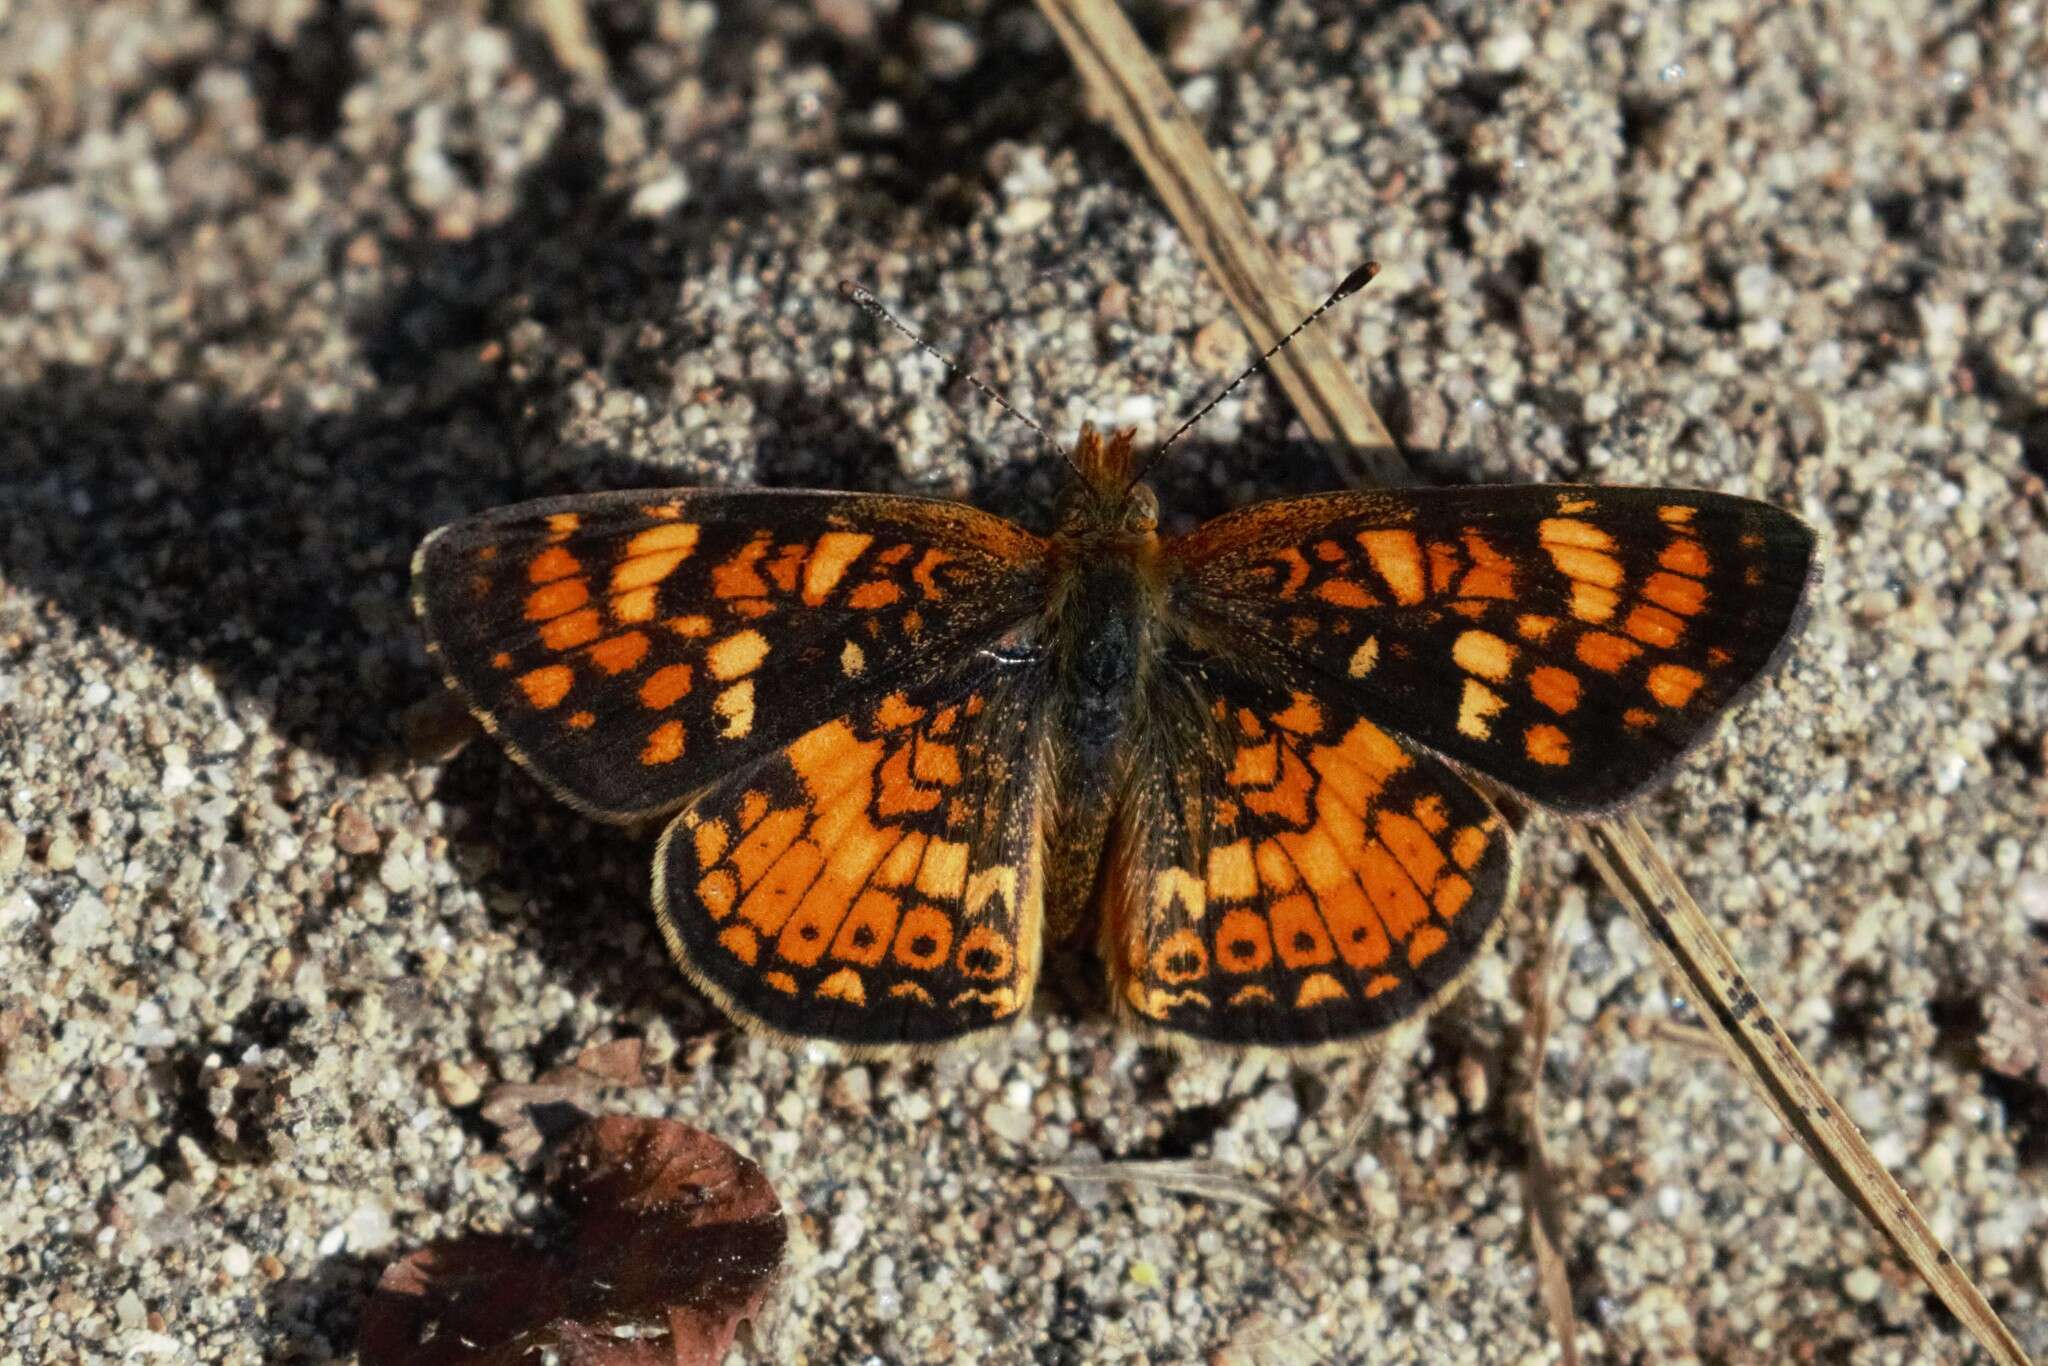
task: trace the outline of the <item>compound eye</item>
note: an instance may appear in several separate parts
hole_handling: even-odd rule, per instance
[[[1157,528],[1159,509],[1157,496],[1149,485],[1139,484],[1132,488],[1126,499],[1124,521],[1127,528],[1134,531],[1151,531]]]

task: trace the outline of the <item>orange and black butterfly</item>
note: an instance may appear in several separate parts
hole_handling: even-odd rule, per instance
[[[869,1048],[940,1043],[1004,1024],[1029,1004],[1046,944],[1093,924],[1119,1008],[1166,1035],[1227,1045],[1306,1048],[1369,1036],[1425,1009],[1455,985],[1500,921],[1517,881],[1512,833],[1471,773],[1553,811],[1603,812],[1657,783],[1782,652],[1815,563],[1815,535],[1799,518],[1760,502],[1693,490],[1524,485],[1332,494],[1262,503],[1166,538],[1127,433],[1082,432],[1049,536],[952,501],[802,490],[625,492],[547,499],[488,512],[429,535],[414,560],[415,601],[434,661],[488,730],[549,789],[589,815],[625,823],[669,817],[654,862],[654,904],[684,972],[734,1017],[772,1032]]]

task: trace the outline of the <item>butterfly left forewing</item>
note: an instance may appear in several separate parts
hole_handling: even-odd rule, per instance
[[[807,492],[665,490],[558,497],[494,510],[438,530],[423,543],[414,560],[414,598],[430,656],[488,730],[556,794],[594,816],[631,821],[673,810],[689,793],[862,701],[932,675],[1000,635],[1040,600],[1047,571],[1044,541],[999,518],[957,503],[908,497]]]
[[[1311,1048],[1370,1036],[1417,1014],[1454,987],[1496,926],[1512,892],[1515,869],[1511,833],[1494,807],[1448,764],[1363,717],[1343,692],[1304,670],[1250,672],[1216,656],[1169,655],[1155,674],[1110,857],[1100,933],[1118,1007],[1170,1037],[1227,1045]]]

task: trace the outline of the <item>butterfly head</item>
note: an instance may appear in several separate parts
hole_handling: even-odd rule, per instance
[[[1135,429],[1116,428],[1106,436],[1091,425],[1084,425],[1069,461],[1076,474],[1060,501],[1057,521],[1061,531],[1147,540],[1156,534],[1159,511],[1157,497],[1148,485],[1135,481],[1141,466],[1134,449]]]

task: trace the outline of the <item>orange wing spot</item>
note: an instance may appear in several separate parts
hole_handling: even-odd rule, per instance
[[[912,725],[923,718],[926,709],[912,706],[903,692],[897,692],[887,695],[875,710],[875,723],[883,729],[896,730]]]
[[[896,962],[905,967],[927,971],[937,967],[946,961],[952,942],[952,925],[947,916],[935,907],[919,904],[904,915],[894,943],[893,954]]]
[[[1235,752],[1232,767],[1226,779],[1233,787],[1267,787],[1277,779],[1279,768],[1279,750],[1277,740],[1270,740],[1263,745],[1240,746]]]
[[[917,889],[936,900],[957,901],[962,897],[967,877],[969,849],[965,843],[933,838],[928,844],[916,880]]]
[[[921,864],[928,837],[920,833],[912,832],[902,838],[876,871],[873,880],[878,887],[899,889],[907,887]]]
[[[1306,693],[1294,692],[1289,707],[1271,718],[1272,724],[1279,728],[1299,734],[1312,734],[1320,730],[1324,722],[1323,714],[1319,706]]]
[[[899,982],[890,985],[887,995],[893,999],[914,999],[927,1007],[935,1003],[931,994],[915,983]]]
[[[1206,878],[1208,896],[1213,900],[1248,901],[1257,895],[1258,884],[1249,841],[1241,839],[1235,842],[1210,848]]]
[[[564,540],[579,529],[581,524],[580,514],[573,512],[562,512],[548,515],[546,520],[550,530],[550,539],[556,541]]]
[[[882,960],[897,929],[899,899],[884,892],[872,889],[860,895],[842,924],[830,950],[832,958],[872,967]]]
[[[1659,563],[1663,568],[1696,578],[1706,578],[1711,570],[1711,560],[1699,541],[1686,537],[1679,537],[1671,541],[1660,554]]]
[[[1539,723],[1528,727],[1524,734],[1526,755],[1533,762],[1548,766],[1563,766],[1571,763],[1570,742],[1563,731],[1554,725]]]
[[[883,746],[880,741],[863,742],[857,739],[846,721],[829,722],[792,742],[784,752],[814,801],[834,798],[847,789],[870,782],[872,772],[882,755]]]
[[[1346,553],[1342,547],[1333,541],[1325,539],[1316,543],[1313,549],[1317,558],[1326,563],[1336,563],[1346,559]]]
[[[713,820],[697,825],[693,833],[695,851],[699,867],[707,868],[717,863],[723,855],[730,842],[731,832],[723,821]]]
[[[744,886],[751,889],[784,857],[805,827],[807,816],[803,808],[789,807],[771,811],[760,819],[732,851],[729,861],[738,873]]]
[[[914,548],[910,543],[899,543],[879,553],[876,557],[877,564],[883,567],[891,567],[899,563],[911,553]]]
[[[1348,879],[1324,895],[1321,909],[1345,962],[1355,970],[1375,966],[1385,960],[1390,950],[1390,941],[1364,890],[1355,879]]]
[[[1630,729],[1640,729],[1654,725],[1656,721],[1655,714],[1646,710],[1638,708],[1629,708],[1623,714],[1623,720]]]
[[[719,734],[725,739],[743,739],[751,733],[755,715],[753,681],[746,679],[734,684],[718,694],[712,704],[719,723]]]
[[[1278,596],[1284,599],[1290,599],[1297,593],[1310,573],[1310,567],[1300,551],[1292,547],[1284,547],[1275,552],[1274,559],[1286,569],[1286,582],[1278,589]]]
[[[1316,618],[1308,615],[1296,615],[1288,618],[1286,623],[1294,645],[1298,647],[1318,633],[1320,627]]]
[[[1505,708],[1505,700],[1476,680],[1467,678],[1464,682],[1457,725],[1458,731],[1469,738],[1483,740],[1490,738],[1493,715]]]
[[[1279,817],[1298,829],[1309,823],[1309,801],[1314,785],[1313,777],[1297,755],[1291,750],[1282,750],[1280,757],[1280,777],[1269,789],[1248,791],[1243,800],[1246,809],[1258,814]]]
[[[1611,589],[1622,583],[1623,573],[1620,562],[1611,555],[1576,543],[1562,543],[1545,540],[1543,544],[1558,571],[1575,581]]]
[[[1489,613],[1488,605],[1481,600],[1471,599],[1457,599],[1447,603],[1448,610],[1468,620],[1477,621],[1484,619]]]
[[[685,615],[668,619],[664,624],[667,629],[686,639],[694,639],[701,638],[710,634],[712,627],[710,617],[703,615]]]
[[[1708,663],[1716,669],[1726,667],[1733,659],[1732,654],[1724,648],[1717,646],[1711,646],[1708,651]]]
[[[1496,682],[1504,681],[1512,671],[1517,652],[1514,647],[1493,633],[1477,630],[1466,630],[1453,643],[1452,656],[1455,663],[1467,672]]]
[[[1462,536],[1465,551],[1475,567],[1465,574],[1457,592],[1463,597],[1509,599],[1515,596],[1514,582],[1515,566],[1511,559],[1497,550],[1474,530],[1466,529]]]
[[[614,593],[622,593],[660,583],[693,553],[699,534],[699,527],[694,523],[664,522],[637,534],[628,542],[624,557],[613,570],[610,587]]]
[[[535,556],[528,564],[528,577],[530,582],[537,585],[547,583],[581,573],[582,565],[575,555],[562,546],[554,545]]]
[[[1571,607],[1574,616],[1579,620],[1594,623],[1604,622],[1611,618],[1619,603],[1618,595],[1612,590],[1583,582],[1573,581]]]
[[[945,597],[945,592],[936,582],[933,575],[938,566],[956,557],[936,548],[931,548],[926,551],[912,571],[912,579],[919,586],[927,600],[937,600]]]
[[[1576,708],[1580,699],[1581,685],[1577,676],[1563,669],[1546,665],[1532,670],[1527,681],[1532,696],[1542,705],[1558,715],[1568,714]]]
[[[866,1004],[864,985],[860,976],[852,968],[842,968],[828,975],[817,987],[817,994],[821,997],[838,1000],[858,1006]]]
[[[592,661],[608,675],[616,675],[639,664],[649,650],[650,641],[644,633],[633,631],[599,641],[590,647],[588,653]]]
[[[893,818],[909,813],[927,812],[937,807],[942,796],[936,789],[918,784],[910,772],[910,746],[904,745],[893,751],[881,766],[879,791],[875,808],[882,817]]]
[[[903,591],[888,580],[875,580],[870,584],[864,584],[846,596],[846,605],[869,613],[880,606],[890,606],[903,598]]]
[[[1746,586],[1759,587],[1763,584],[1764,578],[1762,567],[1753,565],[1743,569],[1743,579]]]
[[[1392,937],[1405,939],[1415,926],[1428,918],[1429,908],[1422,895],[1405,870],[1384,845],[1374,841],[1366,846],[1359,858],[1359,879],[1387,931]]]
[[[1456,875],[1448,875],[1439,882],[1432,895],[1432,902],[1438,915],[1447,920],[1453,918],[1469,900],[1472,890],[1470,882]]]
[[[655,615],[656,589],[652,584],[615,595],[610,599],[610,608],[613,618],[620,623],[639,623],[651,621]]]
[[[1293,865],[1276,841],[1268,839],[1255,846],[1254,857],[1262,883],[1271,892],[1284,892],[1293,888],[1298,880],[1298,875]]]
[[[1243,1007],[1256,1004],[1272,1004],[1275,999],[1272,992],[1263,986],[1248,985],[1241,988],[1227,999],[1226,1004],[1236,1007]]]
[[[1540,643],[1546,642],[1559,622],[1557,618],[1533,614],[1526,614],[1518,617],[1517,628],[1523,638]]]
[[[513,659],[509,652],[499,651],[492,656],[491,663],[493,667],[502,670],[512,667]]]
[[[761,979],[768,986],[786,995],[795,995],[797,991],[797,983],[790,974],[780,971],[772,971],[764,974]]]
[[[731,913],[740,891],[731,872],[721,869],[709,874],[698,882],[696,890],[699,898],[711,912],[715,919],[722,919]]]
[[[1453,860],[1459,867],[1468,871],[1475,866],[1487,847],[1488,837],[1484,829],[1476,825],[1469,825],[1460,828],[1451,841],[1451,851]]]
[[[711,676],[722,681],[730,681],[754,672],[771,651],[769,641],[758,631],[749,629],[724,637],[710,646],[706,652],[706,663]]]
[[[488,562],[496,559],[498,552],[498,547],[491,545],[487,545],[479,548],[476,553],[477,561]]]
[[[925,731],[927,736],[933,738],[942,738],[948,735],[958,720],[959,708],[957,704],[949,704],[938,711]]]
[[[553,650],[560,651],[586,644],[600,636],[603,630],[600,616],[595,608],[587,607],[542,623],[540,633],[543,643]]]
[[[1598,551],[1612,550],[1615,546],[1612,537],[1598,527],[1584,521],[1564,517],[1544,519],[1538,527],[1539,540],[1548,547],[1577,548]],[[1570,505],[1560,502],[1560,511],[1581,511],[1592,509],[1590,502]]]
[[[573,729],[580,730],[587,730],[594,726],[596,719],[594,713],[586,710],[574,712],[566,720],[566,724]]]
[[[1263,917],[1253,912],[1240,909],[1225,914],[1216,933],[1215,960],[1226,971],[1244,973],[1263,970],[1271,961],[1272,947],[1267,924]]]
[[[1009,977],[1014,967],[1014,953],[1009,940],[987,926],[977,926],[965,936],[955,960],[959,970],[969,977],[985,980],[1001,980]]]
[[[649,519],[662,521],[674,520],[680,516],[680,503],[672,501],[668,503],[644,505],[640,509],[641,514]]]
[[[1642,603],[1633,609],[1624,625],[1627,634],[1648,645],[1667,649],[1676,645],[1684,634],[1685,626],[1683,619],[1661,609]]]
[[[1248,708],[1239,708],[1236,718],[1240,732],[1247,740],[1257,740],[1265,734],[1264,727],[1256,714]]]
[[[740,822],[743,830],[752,830],[769,811],[769,800],[766,793],[758,789],[750,789],[743,794],[740,806]]]
[[[744,620],[758,620],[775,611],[775,604],[766,598],[742,598],[731,602],[728,607],[734,615]]]
[[[785,853],[747,893],[739,908],[739,915],[767,936],[778,935],[825,864],[825,855],[813,842],[797,841]]]
[[[1366,999],[1374,999],[1398,988],[1400,982],[1397,977],[1387,974],[1382,974],[1371,979],[1363,990],[1363,994]]]
[[[1652,696],[1665,707],[1675,709],[1684,707],[1705,680],[1699,672],[1679,665],[1664,663],[1652,668],[1645,683]]]
[[[1448,944],[1448,936],[1444,930],[1434,925],[1425,925],[1417,931],[1408,942],[1408,960],[1411,967],[1417,966]]]
[[[1238,822],[1239,810],[1237,803],[1227,800],[1219,800],[1213,803],[1211,810],[1214,822],[1218,830],[1226,831],[1234,828]]]
[[[1331,962],[1333,951],[1327,932],[1311,898],[1304,894],[1296,894],[1275,901],[1270,913],[1274,946],[1282,962],[1290,968],[1319,966]]]
[[[921,741],[915,747],[911,772],[915,779],[922,783],[949,787],[959,785],[962,776],[958,760],[957,746]]]
[[[1595,631],[1584,634],[1576,643],[1575,652],[1580,662],[1603,673],[1614,674],[1626,666],[1641,653],[1641,646],[1620,636]]]
[[[1411,760],[1395,740],[1368,721],[1361,720],[1356,723],[1335,748],[1336,755],[1359,769],[1376,793],[1388,778],[1410,766]]]
[[[1344,999],[1348,993],[1333,975],[1326,973],[1315,973],[1306,978],[1301,984],[1294,1004],[1296,1008],[1306,1009],[1331,1001]]]
[[[1179,867],[1165,867],[1154,877],[1151,889],[1152,911],[1166,913],[1171,917],[1183,917],[1190,920],[1199,920],[1206,911],[1206,887],[1187,870]]]
[[[1448,827],[1448,814],[1446,806],[1440,797],[1432,793],[1418,798],[1411,808],[1414,817],[1430,835],[1439,834]]]
[[[658,669],[644,682],[639,691],[639,698],[643,706],[651,710],[664,710],[691,692],[692,668],[687,664],[672,664]]]
[[[744,925],[732,925],[720,933],[718,943],[747,966],[754,966],[758,960],[759,950],[759,937],[751,928]]]
[[[519,676],[516,681],[530,704],[538,709],[546,710],[558,705],[567,694],[574,679],[573,671],[567,665],[555,664],[540,667]]]
[[[1406,530],[1371,530],[1358,533],[1357,539],[1366,551],[1369,559],[1399,603],[1412,606],[1424,599],[1424,574],[1421,553],[1414,533]]]
[[[544,621],[560,616],[584,606],[590,597],[585,580],[578,578],[560,580],[541,586],[528,595],[525,606],[525,618],[530,621]]]
[[[1314,591],[1314,596],[1335,606],[1356,609],[1368,608],[1378,605],[1378,600],[1362,587],[1350,579],[1333,578],[1319,585]]]
[[[761,577],[757,567],[767,552],[768,540],[764,535],[750,541],[710,572],[713,595],[721,599],[752,598],[765,597],[770,589],[767,581]]]
[[[1582,497],[1575,497],[1568,493],[1560,492],[1557,498],[1557,510],[1562,513],[1580,513],[1592,511],[1597,505],[1593,499]]]
[[[803,601],[812,606],[821,605],[841,580],[850,565],[873,542],[873,536],[863,533],[832,531],[819,537],[804,568],[803,585]]]
[[[843,676],[850,678],[859,677],[865,670],[865,653],[859,644],[849,639],[845,642],[840,655],[840,664]]]
[[[1395,812],[1380,812],[1375,823],[1377,837],[1396,857],[1404,869],[1420,888],[1426,890],[1432,886],[1445,867],[1444,855],[1428,832],[1418,821]]]
[[[1659,519],[1668,525],[1685,526],[1691,522],[1696,511],[1694,507],[1683,505],[1665,505],[1658,508]]]
[[[1353,678],[1361,678],[1370,673],[1377,663],[1379,652],[1379,644],[1376,636],[1370,636],[1355,649],[1347,663],[1347,674]]]
[[[1641,595],[1650,602],[1685,616],[1695,615],[1706,605],[1707,587],[1700,581],[1661,571],[1651,576],[1642,586]]]
[[[1208,976],[1209,965],[1208,954],[1200,938],[1193,930],[1184,928],[1165,939],[1154,951],[1150,965],[1152,974],[1170,985],[1179,986]]]
[[[1430,570],[1430,584],[1432,592],[1442,594],[1448,591],[1460,567],[1460,560],[1454,547],[1446,543],[1432,541],[1427,547]]]

